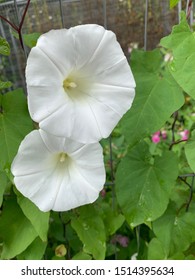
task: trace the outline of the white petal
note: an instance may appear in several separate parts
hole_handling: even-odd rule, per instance
[[[93,108],[91,108],[88,102],[84,100],[80,101],[74,100],[73,103],[74,112],[72,108],[68,103],[66,104],[49,116],[41,121],[39,124],[40,128],[55,135],[62,137],[68,137],[74,140],[76,139],[82,143],[94,143],[98,140],[102,138],[102,136],[95,117],[93,112]]]
[[[104,84],[109,85],[124,87],[133,88],[136,86],[134,78],[129,65],[126,59],[123,60],[107,69],[97,74],[94,78],[95,82]]]
[[[25,137],[20,146],[18,152],[17,156],[14,160],[12,164],[12,171],[15,177],[16,176],[21,176],[33,174],[40,172],[40,173],[45,171],[48,169],[53,168],[53,163],[49,160],[50,152],[47,147],[42,140],[42,139],[38,130],[34,130],[36,131],[33,131]]]
[[[52,30],[46,33],[39,37],[37,44],[37,48],[40,48],[49,58],[57,67],[61,72],[63,74],[64,78],[68,75],[75,66],[76,65],[76,61],[77,53],[75,47],[75,39],[74,32],[72,32],[72,29],[62,29],[58,30]]]
[[[74,26],[76,27],[69,29],[74,33],[75,41],[75,48],[77,55],[77,65],[78,69],[82,67],[88,62],[90,61],[104,37],[107,31],[101,26],[100,25],[92,24],[85,24],[87,25],[82,25]]]
[[[118,42],[114,33],[106,30],[101,26],[90,24],[77,26],[69,29],[53,30],[41,36],[36,46],[32,51],[29,56],[26,73],[27,73],[28,101],[29,109],[32,119],[39,123],[41,129],[56,136],[65,137],[84,143],[94,143],[103,138],[108,137],[120,119],[131,106],[135,93],[135,82],[129,65]],[[46,65],[46,71],[44,71],[44,65]],[[70,89],[71,84],[75,86]]]
[[[73,157],[70,155],[73,160],[73,162],[68,171],[69,176],[69,180],[66,180],[66,183],[62,182],[53,207],[54,210],[58,211],[71,209],[76,207],[79,205],[83,205],[87,203],[91,203],[95,201],[98,197],[99,193],[103,187],[105,180],[105,173],[104,168],[102,164],[102,153],[99,146],[92,144],[93,147],[88,146],[87,148],[81,149],[79,153],[82,159],[78,160],[76,154]]]
[[[61,138],[50,135],[40,129],[32,132],[24,138],[21,144],[17,154],[12,164],[11,170],[14,176],[14,182],[19,191],[33,202],[43,211],[55,210],[56,211],[65,211],[92,202],[98,198],[99,192],[103,187],[105,180],[105,171],[104,167],[102,149],[99,143],[85,145],[65,138]],[[62,162],[59,160],[61,153],[66,153],[69,155]]]
[[[63,85],[63,81],[64,77],[57,67],[56,66],[51,60],[40,48],[36,47],[33,47],[28,57],[26,71],[26,81],[28,86],[46,86],[46,87],[50,86],[56,88],[58,88]]]
[[[104,30],[104,33],[102,37],[100,42],[96,45],[96,48],[90,59],[86,59],[86,64],[82,65],[82,69],[86,68],[88,73],[92,73],[96,75],[97,74],[108,69],[118,63],[126,59],[119,43],[117,42],[115,34],[111,31]],[[78,69],[79,67],[81,65],[78,65]],[[85,26],[83,26],[84,30]],[[82,40],[80,43],[81,44]],[[86,44],[87,46],[87,41]]]
[[[40,86],[28,86],[28,107],[31,117],[35,122],[39,122],[41,120],[49,116],[53,113],[60,109],[63,105],[68,103],[72,101],[69,98],[65,93],[62,87]]]

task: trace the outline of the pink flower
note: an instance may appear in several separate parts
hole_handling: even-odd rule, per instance
[[[124,236],[120,234],[117,235],[113,238],[111,242],[114,244],[118,243],[123,247],[127,247],[129,243],[129,238],[126,236]]]
[[[160,142],[160,131],[155,132],[152,136],[152,142],[156,144],[159,142]]]
[[[105,188],[101,190],[103,191],[100,192],[100,194],[103,199],[106,195],[106,192]]]
[[[167,131],[166,130],[162,130],[161,133],[162,138],[165,140],[167,137]]]
[[[189,134],[189,130],[185,130],[180,132],[179,133],[181,137],[181,140],[185,140],[183,141],[188,140]]]

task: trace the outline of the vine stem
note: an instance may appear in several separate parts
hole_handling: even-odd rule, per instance
[[[22,36],[22,31],[21,33],[23,25],[27,11],[30,4],[30,1],[32,0],[28,0],[23,13],[21,21],[19,22],[19,26],[16,25],[3,16],[1,15],[0,14],[0,18],[11,26],[18,34],[20,43],[23,50],[24,50],[24,46]]]
[[[59,214],[59,217],[62,224],[63,230],[63,236],[66,242],[67,255],[68,259],[71,259],[70,250],[69,243],[66,236],[66,223],[64,223],[63,219],[63,215],[62,217],[63,213],[61,212],[57,213]]]
[[[195,173],[189,173],[187,174],[179,175],[179,178],[190,177],[195,177]]]
[[[184,142],[188,141],[186,140],[177,140],[179,141],[172,142],[169,148],[170,151],[174,145]]]
[[[173,115],[174,119],[171,129],[172,133],[172,143],[175,142],[175,130],[174,132],[176,123],[178,116],[178,111],[176,111],[176,113],[175,111]]]
[[[172,139],[171,143],[169,147],[169,151],[170,149],[171,151],[173,146],[182,142],[186,142],[188,140],[181,140],[175,141],[175,128],[178,117],[178,111],[177,111],[173,113],[174,120],[171,128],[172,134]]]
[[[187,4],[186,11],[186,18],[187,20],[190,16],[191,11],[193,6],[193,0],[189,0]]]
[[[192,182],[190,186],[190,193],[186,208],[186,212],[188,212],[189,208],[191,202],[193,197],[193,193],[194,179],[195,177],[192,177]]]
[[[194,184],[195,174],[183,174],[185,175],[181,175],[177,177],[188,186],[190,190],[190,194],[188,200],[186,204],[186,212],[190,211],[189,210],[189,207],[193,197],[193,188]],[[188,177],[192,177],[192,181],[190,185],[183,177],[187,178]]]

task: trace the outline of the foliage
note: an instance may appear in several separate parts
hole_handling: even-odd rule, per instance
[[[130,64],[137,84],[135,100],[132,107],[126,114],[112,133],[112,157],[110,157],[110,139],[100,141],[104,150],[104,157],[107,176],[107,183],[96,202],[62,213],[53,212],[49,213],[43,213],[31,202],[20,194],[14,187],[10,170],[10,165],[24,136],[34,128],[27,111],[26,97],[21,89],[5,93],[0,95],[0,206],[0,253],[1,259],[81,259],[85,260],[96,259],[130,259],[137,254],[137,259],[195,259],[194,251],[195,245],[195,198],[194,194],[195,150],[195,133],[194,129],[195,113],[195,80],[194,76],[195,54],[195,35],[189,26],[183,13],[180,24],[174,27],[170,35],[162,39],[160,43],[161,47],[152,51],[135,50],[131,55]],[[3,55],[9,55],[9,48],[5,40],[0,40],[0,50]],[[30,35],[25,37],[25,44],[32,47],[36,41],[37,35]],[[171,8],[179,1],[170,1]],[[154,134],[158,136],[154,142]]]
[[[5,39],[0,36],[0,55],[9,56],[10,54],[10,47],[8,43]],[[3,90],[7,88],[10,88],[12,85],[12,83],[8,81],[5,82],[0,80],[0,93],[2,89]]]
[[[176,6],[180,0],[170,0],[170,8],[172,8]]]

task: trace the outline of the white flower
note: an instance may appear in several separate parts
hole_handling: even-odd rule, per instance
[[[39,38],[36,46],[31,51],[28,58],[26,70],[26,79],[27,83],[29,112],[33,120],[39,123],[40,128],[54,135],[62,137],[67,137],[83,143],[92,143],[108,137],[113,129],[124,114],[131,106],[135,93],[135,82],[129,65],[118,42],[114,33],[106,30],[101,26],[93,24],[77,26],[69,29],[53,30],[43,35]]]
[[[60,138],[49,134],[41,130],[35,130],[26,136],[24,140],[21,142],[18,153],[13,161],[11,169],[14,176],[14,182],[17,188],[23,195],[27,197],[39,207],[43,211],[47,211],[51,210],[58,211],[64,211],[86,204],[94,202],[97,198],[105,182],[105,171],[104,167],[102,149],[99,143],[91,144],[81,144],[66,138]]]

